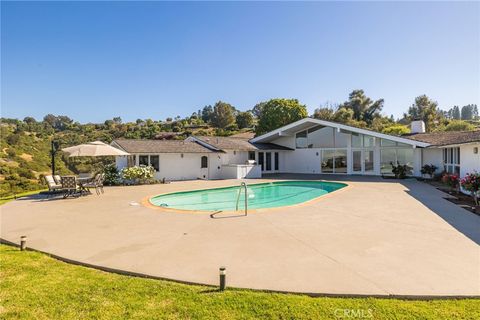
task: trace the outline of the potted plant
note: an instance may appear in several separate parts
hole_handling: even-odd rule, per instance
[[[426,175],[430,176],[430,179],[433,179],[435,172],[438,168],[438,167],[432,164],[425,164],[421,169],[421,171],[422,175]]]
[[[395,165],[392,161],[391,163],[392,169],[392,173],[393,173],[396,179],[405,179],[411,172],[411,170],[409,166],[405,164],[403,165],[397,162],[397,165]]]
[[[476,172],[472,173],[467,173],[465,177],[461,179],[460,184],[463,189],[470,192],[475,204],[475,211],[476,213],[480,213],[479,197],[480,189],[480,173]]]
[[[442,177],[442,182],[450,187],[451,191],[448,193],[452,193],[454,191],[458,193],[459,179],[457,175],[453,174],[445,173]]]

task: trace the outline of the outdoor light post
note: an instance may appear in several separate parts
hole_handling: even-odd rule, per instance
[[[225,267],[221,267],[219,268],[220,280],[220,291],[224,291],[226,287],[226,269]]]
[[[27,237],[25,236],[21,236],[20,239],[20,247],[21,251],[22,251],[26,250],[26,243]]]

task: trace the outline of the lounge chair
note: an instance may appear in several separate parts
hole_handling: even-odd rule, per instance
[[[58,191],[62,190],[62,185],[56,182],[53,176],[52,175],[48,175],[44,177],[46,182],[48,186],[49,192],[51,194],[53,194]]]
[[[61,176],[59,175],[54,175],[53,178],[55,181],[57,185],[61,185]]]

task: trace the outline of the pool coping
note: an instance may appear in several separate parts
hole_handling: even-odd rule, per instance
[[[160,196],[169,194],[182,193],[194,191],[222,189],[230,188],[234,186],[228,186],[224,187],[221,187],[209,189],[197,189],[185,190],[174,192],[167,192],[154,195],[150,195],[145,197],[141,200],[141,204],[146,207],[151,209],[163,211],[166,213],[198,214],[207,214],[211,216],[218,214],[230,214],[245,215],[243,210],[215,211],[193,210],[170,208],[153,205],[149,200],[153,197]],[[330,182],[344,184],[345,186],[336,190],[300,203],[270,208],[254,209],[249,209],[246,214],[255,213],[263,213],[287,208],[299,207],[313,204],[340,192],[353,188],[353,185],[342,181],[329,181],[323,179],[319,180],[307,180],[314,182]],[[300,181],[296,179],[289,180],[289,179],[275,181],[277,182]],[[253,185],[264,184],[263,182],[253,184]],[[269,182],[265,182],[266,185]]]

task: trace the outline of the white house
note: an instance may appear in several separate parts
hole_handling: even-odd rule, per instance
[[[306,118],[251,139],[244,136],[220,137],[203,137],[191,136],[183,141],[145,140],[116,140],[111,144],[133,155],[128,157],[117,157],[117,166],[121,168],[132,165],[150,164],[157,170],[156,177],[174,180],[195,179],[256,178],[265,173],[349,174],[364,175],[390,175],[392,168],[391,163],[407,164],[411,169],[413,176],[421,176],[420,170],[424,164],[435,164],[441,170],[458,173],[463,177],[467,172],[480,171],[480,130],[467,132],[455,132],[425,133],[423,121],[413,121],[411,134],[399,137],[337,123],[310,118]]]
[[[116,158],[117,169],[137,165],[150,165],[156,169],[155,179],[180,180],[203,179],[225,179],[260,178],[264,169],[270,172],[279,172],[279,161],[280,155],[287,151],[293,151],[289,148],[268,143],[250,143],[248,137],[196,137],[192,136],[184,140],[145,140],[123,139],[113,140],[112,145],[131,154],[130,156],[120,156]],[[269,164],[264,166],[263,163],[254,163],[258,156],[268,152],[270,158]]]

